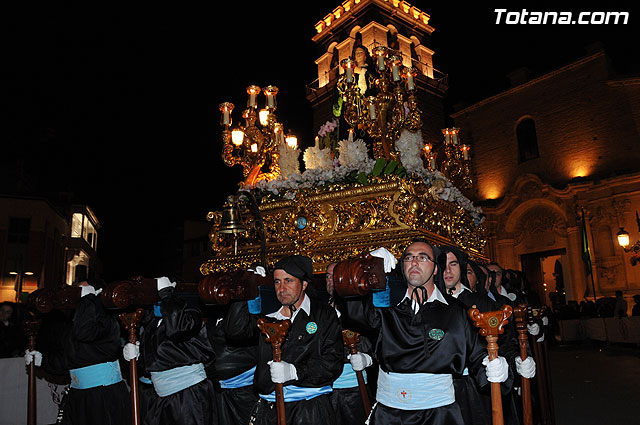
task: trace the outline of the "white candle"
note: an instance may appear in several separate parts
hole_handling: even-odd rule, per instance
[[[345,69],[346,75],[346,81],[347,83],[351,83],[353,80],[353,72],[351,67],[347,66]]]
[[[396,82],[400,80],[400,75],[399,68],[397,64],[393,64],[392,67],[392,77],[394,82]]]
[[[256,107],[256,94],[252,92],[252,93],[249,94],[249,99],[248,106],[251,107]]]
[[[376,118],[375,105],[372,103],[370,103],[368,108],[369,110],[370,119],[373,120],[377,119]]]
[[[226,108],[223,112],[223,125],[230,125],[230,115],[228,110]]]
[[[353,142],[353,129],[349,129],[348,141],[351,142]]]
[[[382,55],[378,55],[377,66],[378,66],[378,70],[383,71],[385,68],[385,63],[384,56]]]
[[[407,82],[408,90],[410,90],[410,91],[415,89],[414,79],[412,75],[408,73],[407,78]]]
[[[315,138],[315,147],[318,148],[319,148],[319,138],[317,135]]]
[[[431,156],[430,154],[430,167],[432,170],[436,170],[436,156],[432,154]]]
[[[452,136],[452,141],[454,145],[458,145],[459,140],[458,139],[458,135],[457,131],[454,131]]]
[[[266,94],[267,101],[267,105],[269,108],[273,108],[274,106],[274,96],[271,94]]]

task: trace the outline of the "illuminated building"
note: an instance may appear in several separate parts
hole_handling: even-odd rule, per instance
[[[640,268],[631,266],[628,255],[618,246],[616,235],[620,228],[635,229],[635,211],[640,210],[640,126],[640,79],[614,77],[604,50],[591,47],[587,56],[533,79],[525,79],[522,70],[512,74],[512,88],[459,110],[452,115],[466,143],[471,143],[473,155],[473,177],[476,184],[475,200],[481,203],[487,216],[488,240],[487,256],[507,268],[525,271],[529,280],[537,285],[539,295],[545,295],[543,282],[547,282],[547,291],[555,291],[554,274],[565,282],[566,300],[592,299],[594,285],[597,297],[612,296],[616,290],[622,290],[629,298],[640,291]],[[593,286],[582,258],[581,215],[584,210],[586,225],[593,266]],[[553,272],[556,259],[561,266],[561,273]],[[640,236],[632,233],[632,242]]]

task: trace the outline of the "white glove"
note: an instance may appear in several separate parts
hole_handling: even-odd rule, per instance
[[[528,357],[524,360],[518,356],[515,360],[516,370],[523,378],[531,379],[535,376],[536,368],[536,364],[532,357]]]
[[[272,360],[267,363],[270,367],[270,371],[271,377],[273,383],[283,383],[292,380],[297,380],[298,378],[296,369],[294,365],[283,361],[277,362]]]
[[[102,289],[96,290],[93,286],[89,285],[82,285],[81,288],[81,297],[83,297],[90,294],[99,295],[102,291]]]
[[[252,272],[255,274],[259,275],[262,277],[266,277],[266,272],[263,266],[258,266],[254,269],[249,269],[246,271]]]
[[[508,377],[508,373],[509,367],[507,362],[505,358],[500,356],[493,360],[489,361],[488,355],[483,360],[482,364],[486,367],[486,373],[488,381],[494,383],[500,383],[506,381]]]
[[[167,277],[161,277],[156,279],[157,281],[157,290],[159,291],[163,289],[169,287],[173,287],[173,288],[177,287],[175,282],[171,282]]]
[[[546,326],[550,323],[549,322],[548,318],[543,316],[542,318],[542,322],[543,326]]]
[[[25,362],[27,366],[31,364],[32,360],[33,361],[35,366],[41,366],[42,358],[42,354],[38,351],[35,350],[31,351],[27,349],[24,356]]]
[[[136,360],[138,359],[140,354],[140,350],[139,348],[140,342],[136,340],[136,344],[128,343],[124,346],[123,351],[123,356],[126,361],[130,361],[135,358]]]
[[[531,334],[533,336],[537,336],[540,332],[540,326],[536,323],[532,323],[534,324],[527,324],[527,328],[530,335]]]
[[[544,342],[545,336],[545,335],[543,332],[542,334],[537,340],[537,342],[541,343]]]
[[[382,247],[370,252],[370,255],[380,258],[384,259],[384,269],[385,273],[390,273],[395,267],[397,263],[397,260],[386,248]]]
[[[368,354],[364,353],[358,353],[354,354],[350,354],[346,357],[350,362],[354,371],[361,371],[373,364],[372,358]]]

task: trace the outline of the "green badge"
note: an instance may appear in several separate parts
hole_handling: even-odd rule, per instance
[[[444,337],[445,333],[443,330],[434,328],[429,331],[429,334],[428,334],[431,339],[438,341],[442,339]]]
[[[308,322],[306,326],[306,330],[309,334],[313,334],[316,333],[317,329],[317,324],[314,322]]]

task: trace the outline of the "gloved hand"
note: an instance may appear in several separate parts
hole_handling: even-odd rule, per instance
[[[390,273],[395,267],[397,263],[397,260],[386,248],[382,247],[370,252],[370,255],[380,258],[384,259],[384,269],[385,273]]]
[[[542,318],[542,322],[543,326],[547,326],[549,323],[549,321],[547,317],[543,316]]]
[[[541,343],[544,342],[545,336],[545,335],[543,332],[540,337],[537,340],[537,342]]]
[[[124,346],[123,351],[123,356],[126,361],[130,361],[135,358],[136,360],[139,358],[140,352],[139,345],[140,347],[140,342],[136,340],[136,344],[128,343]]]
[[[500,356],[490,362],[487,355],[483,360],[482,364],[485,366],[487,378],[489,382],[500,383],[506,381],[508,377],[508,371],[509,367],[505,358]]]
[[[536,323],[532,323],[534,324],[527,324],[527,328],[530,335],[531,334],[533,336],[537,336],[540,332],[540,326]]]
[[[349,354],[347,357],[351,364],[354,371],[361,371],[373,364],[373,360],[368,354],[364,353],[358,353],[354,354]]]
[[[102,289],[97,290],[91,285],[82,285],[81,288],[81,297],[83,297],[90,294],[93,294],[97,296],[102,292]]]
[[[263,266],[258,266],[254,269],[249,269],[246,271],[252,272],[255,274],[259,275],[262,277],[266,277],[266,272]]]
[[[175,282],[171,282],[167,277],[161,277],[156,279],[157,281],[157,290],[159,291],[163,289],[169,287],[173,287],[173,288],[177,287]]]
[[[277,362],[273,361],[269,361],[268,364],[270,366],[270,370],[271,378],[273,383],[283,383],[292,380],[297,380],[298,378],[296,369],[294,365],[283,361]]]
[[[31,364],[32,360],[33,361],[35,366],[41,366],[42,359],[42,355],[39,351],[35,350],[31,351],[27,349],[24,356],[25,362],[27,366]]]
[[[530,357],[528,357],[524,360],[519,356],[515,358],[516,372],[524,378],[532,379],[535,375],[536,369],[535,361]]]

